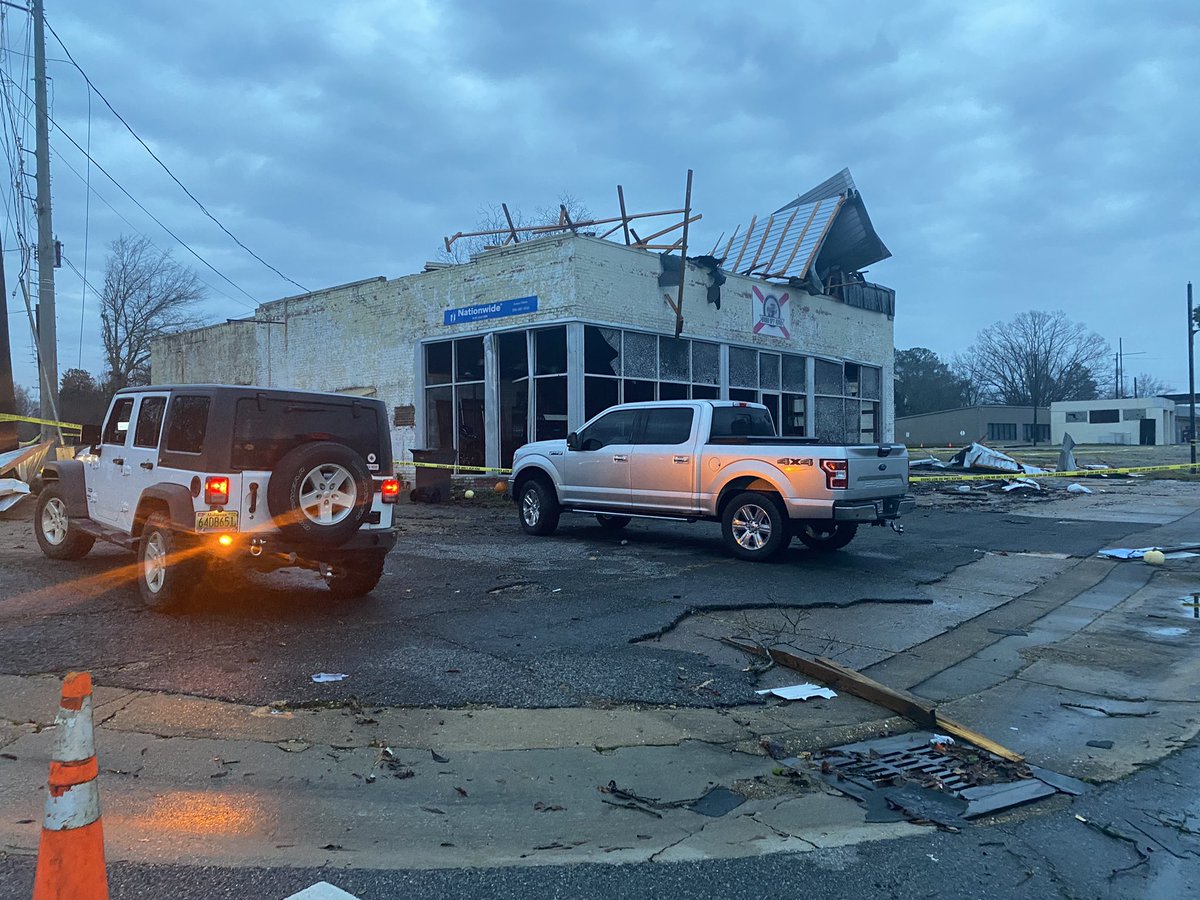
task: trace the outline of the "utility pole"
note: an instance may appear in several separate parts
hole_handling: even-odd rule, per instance
[[[7,292],[4,269],[3,247],[0,242],[0,412],[16,414],[15,389],[12,370],[7,301]],[[17,449],[19,442],[16,422],[0,422],[0,453]]]
[[[58,419],[58,369],[54,272],[56,253],[51,216],[51,194],[48,131],[48,110],[46,72],[44,16],[43,0],[33,0],[35,101],[36,109],[36,170],[38,242],[37,256],[39,281],[38,300],[39,310],[37,335],[41,389],[41,418]],[[52,426],[42,425],[42,438],[48,439],[58,434]]]

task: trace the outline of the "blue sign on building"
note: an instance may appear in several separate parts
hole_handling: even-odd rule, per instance
[[[526,297],[481,304],[444,311],[444,325],[448,325],[506,317],[535,312],[538,310],[538,296]]]

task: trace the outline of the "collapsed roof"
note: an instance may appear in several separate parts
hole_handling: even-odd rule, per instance
[[[805,279],[811,272],[824,280],[830,271],[855,272],[892,255],[876,233],[849,170],[843,170],[774,212],[761,223],[755,215],[743,234],[740,225],[725,246],[723,268],[739,274],[770,278]],[[714,248],[713,255],[719,255],[719,248]]]

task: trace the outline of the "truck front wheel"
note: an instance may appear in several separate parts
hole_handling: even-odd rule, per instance
[[[846,546],[856,535],[858,528],[858,523],[810,523],[801,524],[797,528],[796,535],[805,545],[814,550],[821,551],[833,551]]]
[[[518,502],[521,526],[526,533],[541,536],[550,535],[556,530],[560,516],[560,507],[553,487],[538,477],[528,481],[521,487]]]
[[[766,560],[775,556],[787,546],[788,521],[778,503],[769,495],[760,492],[748,491],[736,495],[725,508],[722,518],[722,531],[725,542],[733,554],[742,559],[757,561]]]
[[[200,548],[186,546],[180,540],[179,534],[171,528],[168,517],[161,513],[152,513],[146,521],[138,546],[137,561],[137,579],[140,596],[150,607],[159,608],[184,601],[191,596],[203,573],[204,565]]]

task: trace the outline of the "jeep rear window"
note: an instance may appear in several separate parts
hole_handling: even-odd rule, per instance
[[[210,397],[190,396],[174,396],[170,404],[165,449],[169,451],[198,454],[202,452],[207,428],[210,403]]]
[[[776,432],[769,412],[765,409],[753,407],[714,407],[710,435],[715,438],[722,438],[748,436],[775,436]]]
[[[381,428],[377,418],[376,405],[263,398],[243,398],[236,405],[231,463],[234,469],[251,470],[271,470],[282,456],[298,445],[313,441],[334,441],[348,446],[362,456],[371,472],[383,471],[380,442]]]

